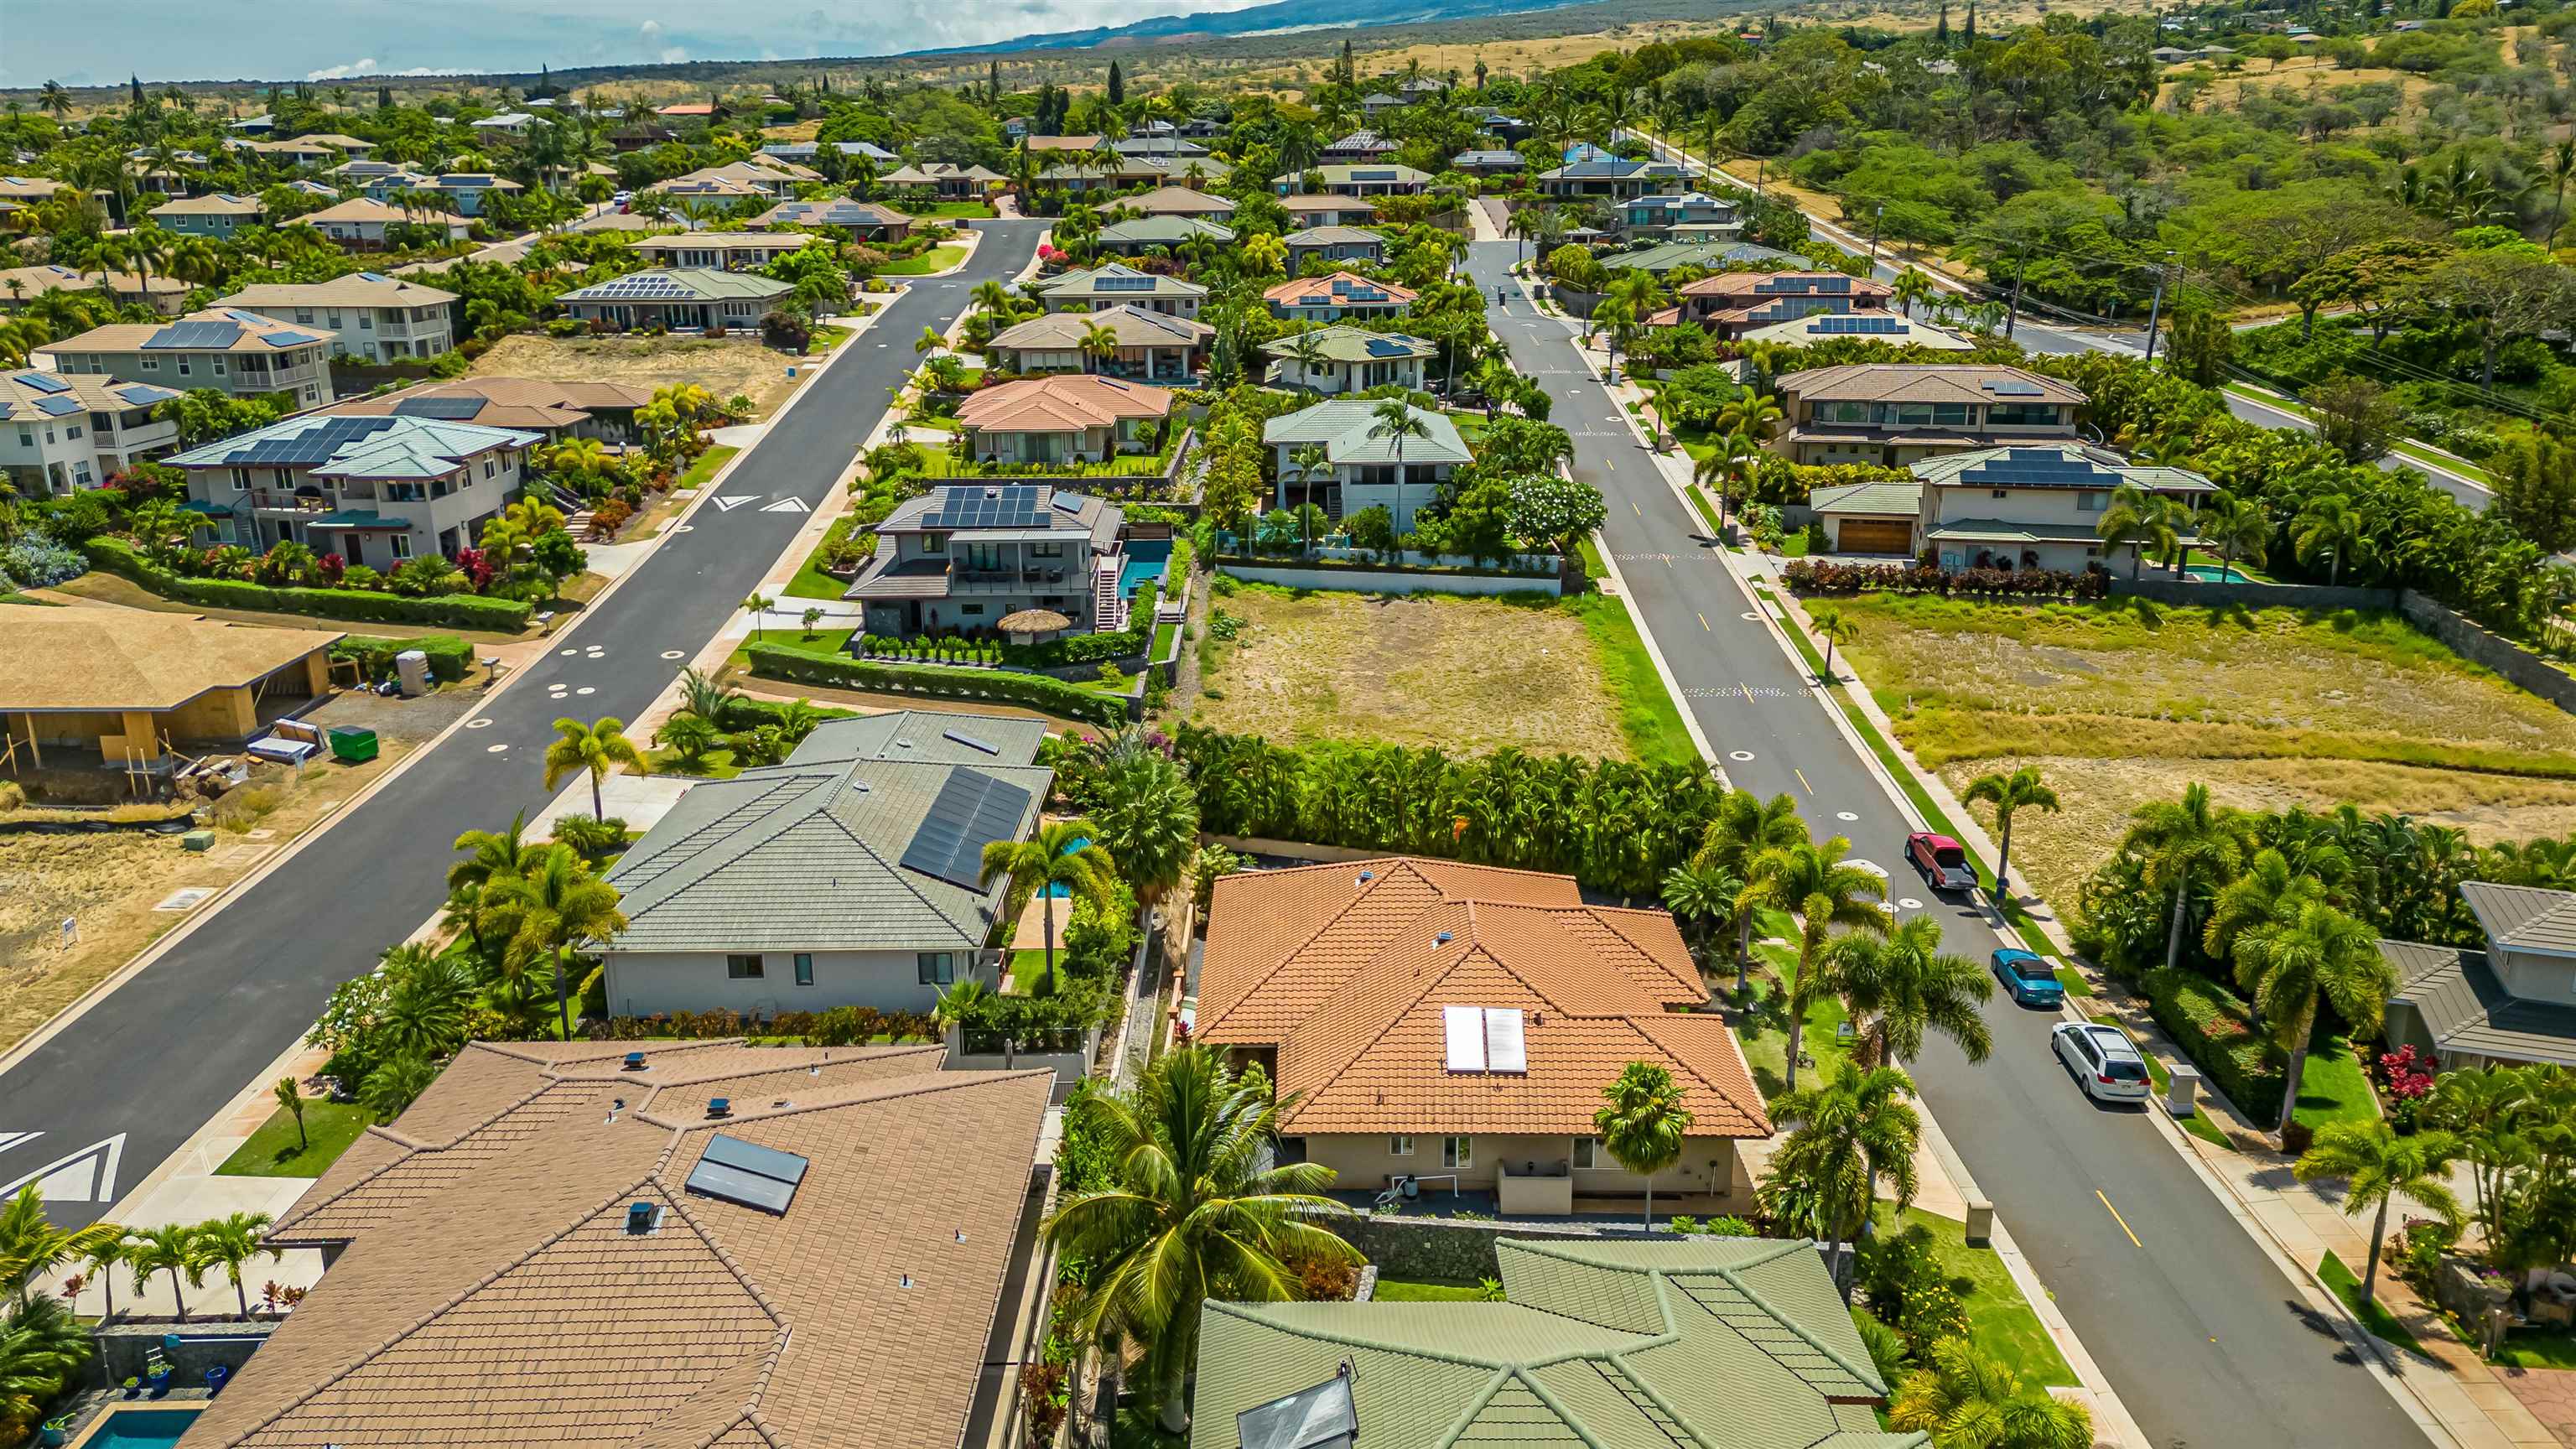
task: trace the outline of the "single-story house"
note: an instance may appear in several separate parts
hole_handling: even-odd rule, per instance
[[[1677,164],[1650,160],[1609,159],[1576,161],[1541,173],[1535,180],[1543,195],[1561,199],[1603,199],[1624,200],[1680,189],[1689,179],[1686,169]]]
[[[395,391],[337,402],[319,410],[325,415],[419,417],[541,434],[550,443],[578,437],[622,445],[641,441],[635,414],[652,400],[650,389],[606,381],[561,381],[490,377],[469,377],[420,384]]]
[[[1191,1449],[1452,1449],[1483,1444],[1579,1444],[1591,1449],[1929,1449],[1927,1434],[1880,1431],[1875,1411],[1890,1395],[1813,1241],[1749,1238],[1547,1241],[1501,1235],[1495,1242],[1503,1301],[1425,1304],[1394,1302],[1207,1302],[1200,1315]]]
[[[946,1070],[938,1046],[756,1047],[739,1037],[683,1042],[469,1043],[397,1120],[368,1129],[262,1236],[270,1247],[319,1251],[325,1273],[180,1436],[191,1449],[243,1449],[279,1441],[317,1445],[792,1446],[801,1449],[954,1449],[1010,1416],[1019,1376],[1002,1368],[1023,1323],[1014,1268],[1034,1250],[1049,1073]],[[616,1345],[604,1358],[572,1352],[575,1343]]]
[[[465,239],[471,226],[464,218],[441,211],[409,210],[364,195],[290,220],[290,225],[308,225],[346,248],[356,249],[386,246],[389,226],[417,226],[440,230],[451,242]]]
[[[1360,163],[1371,162],[1392,154],[1401,148],[1399,143],[1373,130],[1363,130],[1333,140],[1321,148],[1320,159],[1327,163]]]
[[[1263,442],[1276,453],[1279,507],[1292,507],[1290,479],[1296,479],[1297,504],[1314,501],[1331,517],[1342,518],[1372,506],[1388,507],[1397,533],[1411,532],[1416,509],[1430,501],[1438,483],[1472,461],[1472,454],[1453,423],[1441,413],[1407,405],[1407,410],[1427,435],[1398,438],[1382,432],[1373,401],[1346,398],[1323,401],[1300,411],[1267,420]],[[1322,480],[1301,478],[1293,456],[1305,447],[1323,447],[1331,472]]]
[[[441,194],[458,214],[468,217],[480,215],[485,196],[495,192],[510,193],[524,190],[522,184],[508,178],[485,172],[442,173],[413,188]]]
[[[2576,892],[2484,882],[2464,882],[2459,890],[2486,938],[2485,951],[2384,940],[2378,946],[2395,971],[2399,987],[2387,1004],[2384,1035],[2391,1050],[2410,1045],[2435,1058],[2443,1071],[2535,1063],[2576,1067]]]
[[[1147,217],[1166,216],[1188,216],[1208,218],[1222,222],[1236,210],[1236,203],[1229,198],[1181,185],[1166,185],[1132,198],[1125,198],[1115,204],[1119,207],[1132,209]]]
[[[1592,1129],[1603,1091],[1628,1062],[1649,1062],[1670,1071],[1692,1116],[1679,1159],[1654,1180],[1678,1211],[1741,1211],[1754,1186],[1736,1144],[1770,1134],[1764,1099],[1724,1016],[1705,1010],[1709,991],[1670,914],[1586,904],[1571,877],[1401,857],[1221,877],[1210,907],[1193,1038],[1265,1067],[1286,1102],[1277,1130],[1306,1161],[1335,1169],[1342,1190],[1371,1194],[1407,1176],[1441,1176],[1457,1189],[1495,1193],[1502,1217],[1570,1214],[1577,1199],[1636,1197],[1648,1184],[1611,1158]]]
[[[1104,225],[1094,238],[1102,251],[1115,255],[1138,256],[1157,249],[1172,250],[1192,241],[1202,239],[1220,246],[1232,244],[1235,234],[1230,227],[1206,217],[1176,214],[1143,217]]]
[[[1202,372],[1215,329],[1195,319],[1121,304],[1086,313],[1054,312],[1013,325],[990,339],[985,350],[989,366],[1012,372],[1094,372],[1121,378],[1182,383]],[[1106,360],[1084,351],[1083,343],[1095,327],[1106,329],[1116,341],[1116,349]]]
[[[794,289],[793,284],[757,274],[705,268],[658,268],[632,273],[565,293],[559,299],[570,316],[624,330],[661,326],[673,330],[741,329],[757,327],[762,317]]]
[[[1208,287],[1180,277],[1142,271],[1120,263],[1106,263],[1096,267],[1071,271],[1039,284],[1039,299],[1049,312],[1086,311],[1115,306],[1125,306],[1183,318],[1195,318]]]
[[[155,762],[173,745],[239,745],[277,719],[329,694],[328,650],[344,632],[226,624],[178,614],[97,608],[26,608],[8,622],[9,647],[0,651],[0,760],[21,749],[29,764],[42,765],[48,746],[58,751],[57,762],[94,753],[113,764]]]
[[[981,855],[986,844],[1028,836],[1051,787],[1052,771],[1034,763],[1044,724],[983,716],[905,712],[825,722],[782,763],[696,784],[609,871],[629,926],[602,948],[607,1009],[617,1016],[720,1010],[764,1015],[845,1005],[926,1013],[946,986],[970,978],[998,988],[997,960],[984,944],[1006,905],[1007,880],[982,881]]]
[[[1856,339],[1940,351],[1971,352],[1977,344],[1958,334],[1896,313],[1859,312],[1813,314],[1741,332],[1739,341],[1793,347],[1802,347],[1839,340]]]
[[[1470,149],[1453,157],[1450,164],[1453,169],[1472,175],[1487,176],[1514,174],[1526,169],[1527,161],[1518,151],[1505,148],[1490,149]]]
[[[134,271],[84,271],[52,263],[0,269],[0,311],[13,311],[45,293],[56,291],[82,292],[106,290],[119,304],[149,303],[153,310],[166,316],[177,314],[189,289],[187,282],[155,272],[147,277]]]
[[[639,238],[630,245],[632,250],[657,266],[683,268],[718,268],[731,271],[744,271],[766,266],[819,240],[813,235],[789,231],[724,232],[701,231]]]
[[[1418,294],[1408,288],[1343,271],[1293,278],[1265,289],[1264,299],[1273,315],[1284,319],[1335,322],[1354,317],[1390,317],[1412,304]]]
[[[759,214],[751,224],[763,228],[796,228],[828,227],[848,232],[861,241],[903,241],[915,221],[911,216],[885,204],[842,198],[826,198],[809,201],[784,201]]]
[[[977,462],[1011,464],[1101,463],[1120,453],[1150,452],[1172,407],[1172,394],[1163,387],[1084,374],[1055,374],[1017,380],[974,392],[957,408],[956,422]]]
[[[760,146],[760,154],[808,166],[812,165],[827,146],[846,157],[867,160],[877,165],[901,164],[901,158],[895,153],[865,141],[846,141],[827,143],[815,141],[798,142],[770,142]]]
[[[1358,227],[1374,222],[1378,213],[1375,204],[1363,198],[1334,194],[1297,193],[1282,195],[1278,200],[1288,213],[1293,233],[1316,227],[1333,226]]]
[[[1318,258],[1332,262],[1355,261],[1378,264],[1384,261],[1385,243],[1382,234],[1355,226],[1324,224],[1293,231],[1282,239],[1288,253],[1290,266],[1302,268],[1307,259]]]
[[[254,196],[213,193],[205,196],[173,199],[152,208],[148,214],[166,230],[184,236],[228,237],[238,230],[264,223],[267,214],[264,205]]]
[[[1263,344],[1262,351],[1274,360],[1267,379],[1275,386],[1335,394],[1353,393],[1385,385],[1399,385],[1414,391],[1428,390],[1427,368],[1438,355],[1437,344],[1422,338],[1341,324],[1288,334]]]
[[[1397,163],[1372,164],[1333,164],[1273,178],[1275,192],[1282,197],[1300,193],[1308,176],[1319,177],[1315,191],[1325,194],[1353,198],[1377,195],[1416,194],[1426,191],[1432,179],[1429,174]]]

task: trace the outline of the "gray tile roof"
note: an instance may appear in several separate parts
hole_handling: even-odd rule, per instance
[[[1914,482],[1890,481],[1872,481],[1814,489],[1809,505],[1817,515],[1870,516],[1919,516],[1921,501],[1921,484]]]
[[[903,866],[903,857],[950,777],[966,770],[1015,785],[1028,795],[1012,839],[1032,829],[1052,782],[1052,771],[1032,764],[1037,740],[1030,731],[980,716],[905,715],[819,728],[787,763],[697,785],[610,871],[630,923],[612,949],[632,951],[969,950],[983,946],[1005,889],[975,890]],[[944,737],[951,729],[996,746],[992,756]]]
[[[2520,1061],[2546,1062],[2576,1066],[2576,1006],[2513,997],[2494,973],[2485,954],[2417,943],[2381,940],[2380,951],[2396,970],[2401,986],[2391,995],[2391,1006],[2409,1005],[2440,1050]]]
[[[2460,893],[2493,943],[2508,949],[2549,954],[2576,955],[2576,892],[2472,881],[2461,884]]]

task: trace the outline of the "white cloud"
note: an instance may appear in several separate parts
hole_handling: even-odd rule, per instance
[[[664,29],[658,20],[647,19],[639,28],[641,34],[648,39],[659,36]]]
[[[691,57],[685,47],[674,46],[666,48],[659,52],[658,60],[664,64],[676,64],[688,62]]]
[[[310,71],[306,74],[305,79],[311,81],[337,80],[376,73],[377,63],[374,58],[362,58],[351,62]]]

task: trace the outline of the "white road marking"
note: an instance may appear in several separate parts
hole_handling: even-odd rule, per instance
[[[488,728],[494,723],[493,718],[483,717],[468,721],[465,727],[470,730]]]
[[[1747,762],[1752,760],[1756,757],[1752,752],[1739,750],[1731,753],[1729,758],[1736,762]]]
[[[0,1132],[0,1152],[4,1152],[44,1136],[43,1131],[28,1131],[26,1132]]]
[[[1923,902],[1917,898],[1905,897],[1900,899],[1896,902],[1900,909],[1911,910],[1921,909]]]
[[[592,695],[596,693],[595,687],[588,686],[584,686],[574,691],[577,695],[584,696]]]
[[[0,1187],[0,1196],[12,1195],[30,1183],[35,1183],[38,1199],[48,1201],[111,1203],[116,1199],[116,1181],[126,1134],[120,1133],[46,1165]]]
[[[802,514],[810,511],[809,506],[797,498],[781,498],[763,507],[760,511],[764,513],[783,513]]]
[[[676,661],[686,657],[684,651],[678,650],[667,650],[662,652],[660,657],[667,661]]]
[[[1839,811],[1836,816],[1839,821],[1846,822],[1856,822],[1859,818],[1855,812],[1845,811]]]
[[[730,495],[716,497],[711,501],[723,512],[729,512],[736,508],[754,502],[752,498],[745,496]]]
[[[505,752],[509,747],[505,742],[487,747],[487,753],[491,753],[495,754]]]

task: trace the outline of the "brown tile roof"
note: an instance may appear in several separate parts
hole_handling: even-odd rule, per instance
[[[587,420],[593,411],[633,411],[650,403],[650,389],[603,381],[561,381],[494,377],[458,379],[420,384],[388,393],[336,402],[319,410],[327,414],[357,416],[395,415],[403,402],[431,398],[479,398],[484,406],[475,415],[454,420],[496,427],[543,430],[567,428]]]
[[[84,291],[110,287],[121,295],[139,295],[146,290],[146,278],[134,271],[84,271],[53,264],[40,264],[0,270],[0,301],[12,301],[54,291]],[[189,284],[155,273],[148,278],[148,292],[155,296],[186,293]]]
[[[1274,305],[1317,307],[1351,304],[1355,299],[1335,292],[1335,284],[1339,283],[1345,291],[1353,288],[1382,294],[1382,301],[1399,308],[1410,305],[1418,297],[1414,291],[1398,285],[1367,278],[1345,270],[1330,273],[1290,279],[1266,289],[1264,299]],[[1379,305],[1381,298],[1368,298],[1366,305]]]
[[[1146,216],[1165,215],[1230,215],[1236,208],[1236,203],[1228,198],[1176,184],[1162,186],[1137,196],[1119,201],[1117,205],[1133,208]]]
[[[368,197],[362,196],[291,219],[288,224],[347,223],[372,224],[408,223],[417,225],[454,227],[466,224],[464,218],[440,210],[415,207],[410,210]]]
[[[1677,289],[1682,296],[1712,296],[1747,297],[1779,295],[1810,295],[1806,293],[1779,291],[1784,283],[1808,279],[1833,284],[1832,296],[1881,297],[1893,295],[1893,287],[1873,279],[1850,277],[1842,272],[1745,271],[1718,273],[1692,281]]]
[[[270,1236],[273,1243],[349,1243],[321,1284],[186,1435],[188,1446],[550,1445],[594,1449],[844,1446],[954,1449],[965,1429],[1023,1208],[1050,1080],[1046,1073],[938,1072],[940,1048],[772,1049],[708,1042],[648,1045],[645,1071],[623,1071],[624,1044],[474,1044],[393,1127],[365,1135]],[[811,1169],[781,1216],[686,1191],[684,1183],[716,1133],[809,1158]],[[632,1202],[659,1210],[651,1234],[626,1231]],[[704,1116],[708,1095],[731,1096],[737,1112],[720,1123]]]
[[[1096,134],[1047,136],[1032,135],[1026,138],[1026,148],[1032,152],[1066,151],[1085,152],[1096,149],[1104,138]]]
[[[1281,1091],[1304,1094],[1282,1125],[1295,1133],[1492,1132],[1582,1135],[1599,1103],[1598,1091],[1630,1060],[1659,1061],[1681,1081],[1700,1136],[1760,1136],[1769,1130],[1761,1099],[1724,1020],[1667,1009],[1705,1004],[1706,991],[1668,914],[1583,905],[1570,878],[1413,858],[1226,876],[1218,883],[1202,970],[1198,1039],[1220,1044],[1277,1046]],[[1523,1011],[1528,1073],[1455,1073],[1446,1069],[1443,1007],[1462,1005]]]
[[[280,310],[301,307],[389,307],[406,308],[436,306],[456,301],[458,295],[422,283],[375,273],[357,272],[309,283],[258,283],[247,286],[215,302],[218,308],[238,308],[273,315]]]
[[[1167,417],[1171,407],[1171,391],[1149,385],[1124,383],[1094,375],[1068,374],[1023,379],[975,392],[956,411],[958,425],[970,431],[1021,432],[1060,432],[1112,426],[1125,419]]]

